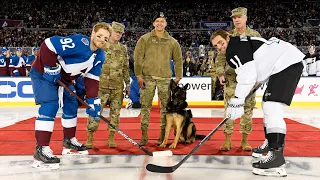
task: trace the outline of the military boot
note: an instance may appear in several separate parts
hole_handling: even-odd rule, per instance
[[[115,132],[114,131],[110,131],[109,133],[108,140],[108,144],[110,148],[114,148],[118,146],[117,145],[114,139]]]
[[[87,140],[85,145],[86,145],[88,149],[91,149],[95,146],[93,144],[94,136],[93,132],[88,132],[87,135]]]
[[[224,142],[224,144],[219,148],[223,151],[227,151],[231,150],[232,147],[231,134],[225,134],[226,138]]]
[[[148,142],[148,131],[146,130],[142,130],[142,137],[141,137],[139,145],[142,146],[146,145]]]
[[[162,143],[164,139],[165,133],[165,128],[161,128],[160,136],[157,142],[157,145],[163,144]]]
[[[242,134],[242,136],[241,145],[240,145],[242,149],[242,150],[247,151],[251,151],[252,149],[252,148],[248,143],[248,139],[247,141],[248,135],[249,134]]]

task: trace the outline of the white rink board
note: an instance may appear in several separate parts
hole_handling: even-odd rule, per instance
[[[293,102],[320,102],[320,77],[302,77],[299,82],[295,92],[295,94],[293,98]],[[264,86],[263,89],[259,89],[256,93],[256,98],[257,102],[261,102],[262,98],[263,95],[266,88],[266,86]],[[285,87],[282,88],[285,89]]]
[[[0,77],[0,101],[1,105],[5,105],[6,102],[11,102],[20,103],[27,102],[34,103],[33,90],[32,91],[31,81],[29,77],[16,78],[12,77]],[[191,84],[187,93],[187,101],[192,103],[193,102],[207,104],[211,102],[211,77],[186,77],[181,80],[179,84],[184,85],[187,83]],[[293,102],[320,102],[320,77],[302,77],[299,83],[294,96]],[[261,102],[264,91],[266,87],[265,85],[264,88],[257,91],[256,101]],[[156,90],[153,102],[156,103],[158,102],[158,95]],[[124,99],[124,103],[128,101],[127,99]]]

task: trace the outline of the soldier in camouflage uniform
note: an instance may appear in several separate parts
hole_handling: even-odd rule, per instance
[[[176,78],[174,79],[175,83],[178,83],[182,77],[182,54],[180,45],[165,29],[167,23],[163,13],[159,13],[154,17],[153,22],[154,30],[142,36],[137,43],[134,52],[134,68],[135,74],[138,80],[138,83],[141,89],[140,91],[141,113],[141,125],[142,135],[139,145],[146,145],[148,141],[148,128],[150,117],[150,111],[152,107],[152,103],[156,87],[158,91],[158,96],[161,102],[160,109],[161,116],[160,119],[160,137],[157,143],[158,145],[162,143],[165,134],[166,118],[166,107],[169,100],[170,94],[169,86],[172,75],[172,71],[170,65],[170,59],[173,59]]]
[[[227,103],[230,98],[234,97],[235,90],[237,82],[236,81],[236,75],[235,70],[226,63],[226,59],[225,55],[218,54],[216,61],[216,68],[217,66],[216,72],[220,82],[224,87],[224,93],[225,99],[224,98],[225,109],[226,113]],[[242,116],[240,120],[240,132],[242,133],[241,148],[246,151],[251,151],[251,147],[248,143],[247,139],[252,130],[252,120],[253,110],[256,103],[255,98],[255,93],[245,102],[244,110],[245,112]],[[243,35],[257,37],[261,37],[261,35],[256,31],[246,26],[247,16],[247,9],[243,7],[239,7],[232,10],[232,17],[235,28],[228,33],[234,36],[238,36]],[[223,144],[220,149],[224,151],[229,151],[232,147],[231,134],[233,133],[234,125],[234,120],[229,119],[223,127],[226,138]],[[224,118],[226,115],[224,112]]]
[[[206,62],[205,60],[200,68],[205,70],[204,75],[205,76],[210,76],[211,78],[212,97],[212,99],[214,98],[216,86],[216,71],[215,62],[214,51],[208,51],[208,58]]]
[[[101,100],[101,107],[108,105],[110,106],[110,120],[111,124],[117,127],[119,126],[119,122],[120,112],[122,105],[124,96],[123,92],[124,88],[124,82],[126,85],[126,91],[129,96],[130,90],[129,61],[126,47],[118,42],[121,38],[124,31],[125,26],[117,22],[112,22],[112,32],[109,41],[105,47],[103,48],[106,53],[106,59],[102,67],[102,71],[100,76],[99,91],[98,95]],[[100,120],[89,116],[88,120],[87,129],[88,133],[86,145],[89,148],[93,148],[94,133],[98,128]],[[108,127],[109,133],[108,140],[108,144],[110,148],[115,148],[117,145],[114,139],[115,129]],[[102,114],[103,109],[102,107],[101,112]]]

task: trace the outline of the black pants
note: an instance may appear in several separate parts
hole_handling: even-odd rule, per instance
[[[301,77],[302,72],[303,70],[303,66],[302,61],[298,63],[294,64],[285,69],[278,73],[271,76],[270,77],[268,82],[266,91],[264,92],[263,101],[269,101],[280,102],[290,106],[297,86]]]

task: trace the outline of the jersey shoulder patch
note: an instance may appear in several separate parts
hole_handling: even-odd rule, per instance
[[[89,40],[87,38],[83,37],[82,39],[81,37],[81,43],[82,41],[84,45],[89,46]]]

